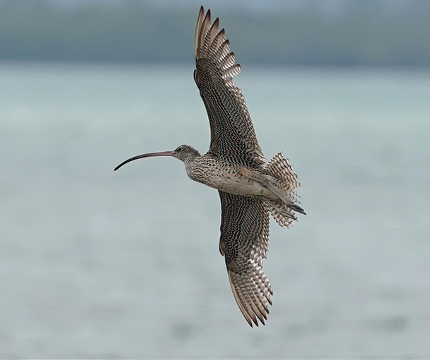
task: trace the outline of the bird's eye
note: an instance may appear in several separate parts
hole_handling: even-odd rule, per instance
[[[178,148],[177,149],[178,152],[182,151],[182,148],[180,147]]]

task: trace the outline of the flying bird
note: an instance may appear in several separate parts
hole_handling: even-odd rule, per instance
[[[298,204],[298,196],[295,190],[300,185],[292,167],[282,154],[278,152],[266,165],[263,153],[258,143],[242,91],[234,85],[233,78],[240,73],[240,65],[235,63],[235,56],[225,35],[225,29],[219,29],[219,18],[212,22],[210,9],[205,13],[202,6],[198,15],[194,43],[196,67],[194,71],[194,78],[207,111],[211,132],[209,151],[204,156],[191,146],[182,145],[171,151],[148,153],[135,156],[119,164],[115,171],[128,162],[138,159],[157,156],[172,156],[184,162],[187,175],[193,180],[218,190],[221,203],[221,218],[219,250],[225,259],[230,286],[238,306],[249,325],[265,324],[273,292],[268,279],[263,270],[263,260],[268,250],[269,228],[269,212],[280,226],[289,228],[296,219],[296,213],[306,214]]]

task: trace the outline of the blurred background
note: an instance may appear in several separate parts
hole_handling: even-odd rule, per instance
[[[219,16],[228,27],[228,31],[233,37],[235,51],[244,63],[264,65],[335,67],[368,66],[377,67],[430,67],[430,21],[430,2],[390,0],[383,1],[299,0],[239,1],[221,0],[202,4],[213,8],[215,16]],[[154,64],[189,64],[193,43],[190,39],[190,32],[195,26],[195,8],[199,8],[201,1],[187,0],[178,1],[160,0],[143,1],[135,0],[120,1],[116,0],[61,0],[29,1],[1,0],[0,5],[0,60],[87,62]]]
[[[245,1],[168,1],[73,0],[39,1],[1,0],[0,9],[0,358],[426,358],[430,356],[430,59],[430,1],[289,0]],[[281,229],[271,220],[270,250],[264,267],[275,291],[267,325],[251,329],[240,314],[230,290],[223,260],[218,251],[220,207],[217,191],[188,180],[182,163],[169,157],[144,160],[127,165],[115,174],[112,169],[121,161],[139,153],[170,150],[185,142],[204,153],[209,146],[209,126],[204,107],[192,77],[194,28],[200,4],[212,9],[213,19],[219,17],[243,71],[235,80],[245,95],[260,145],[268,159],[281,150],[291,161],[303,186],[299,190],[307,216],[302,216],[292,229]]]

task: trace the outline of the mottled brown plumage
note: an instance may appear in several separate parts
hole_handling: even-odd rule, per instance
[[[234,85],[232,78],[240,73],[240,65],[235,63],[235,55],[231,52],[229,41],[225,37],[225,29],[219,30],[219,21],[218,17],[211,25],[211,14],[209,9],[205,16],[202,6],[198,16],[195,37],[195,50],[196,68],[194,72],[194,78],[206,108],[210,123],[211,131],[211,140],[209,154],[222,159],[250,167],[259,167],[265,163],[264,156],[259,146],[248,110],[241,90]]]
[[[187,174],[192,179],[219,190],[221,204],[221,235],[219,245],[220,253],[224,256],[231,288],[238,306],[249,325],[265,323],[273,293],[269,282],[262,268],[268,250],[269,228],[269,212],[280,226],[289,227],[296,219],[295,212],[304,214],[304,210],[297,204],[298,200],[295,191],[299,184],[292,167],[281,153],[275,155],[265,167],[265,159],[257,140],[250,116],[241,90],[234,85],[233,79],[240,71],[240,66],[236,63],[224,30],[219,30],[219,18],[212,23],[210,10],[205,14],[201,6],[198,17],[194,42],[196,65],[194,78],[207,111],[211,130],[211,140],[208,152],[203,156],[195,149],[187,145],[182,145],[172,151],[139,155],[129,159],[117,166],[115,170],[127,163],[140,158],[156,156],[173,156],[184,162]]]

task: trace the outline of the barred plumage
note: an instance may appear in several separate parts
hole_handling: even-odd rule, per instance
[[[289,161],[283,157],[282,153],[278,153],[268,162],[265,168],[267,172],[274,176],[283,184],[288,188],[286,189],[292,190],[300,186],[297,175],[294,173],[293,168]]]
[[[278,153],[269,161],[265,168],[265,172],[266,172],[274,177],[279,181],[278,184],[282,189],[283,192],[291,203],[298,203],[298,196],[294,190],[300,186],[297,175],[294,173],[293,168],[287,159],[283,157],[282,153]],[[293,209],[292,209],[282,201],[278,199],[274,201],[268,201],[269,211],[278,224],[283,227],[290,227],[296,218]]]
[[[220,252],[225,258],[231,288],[238,305],[249,325],[255,324],[258,326],[257,317],[263,324],[269,312],[268,307],[271,302],[272,289],[268,280],[262,269],[262,263],[265,258],[268,249],[269,229],[269,214],[264,200],[247,196],[235,195],[219,191],[222,211],[221,222]]]
[[[233,163],[258,168],[265,162],[264,156],[259,146],[248,110],[241,90],[234,85],[233,79],[240,71],[240,65],[235,63],[235,57],[230,48],[230,43],[225,37],[225,29],[219,30],[219,21],[218,17],[212,25],[210,9],[206,14],[201,6],[197,22],[195,38],[195,48],[196,68],[194,72],[194,78],[206,108],[210,123],[211,131],[211,140],[209,154],[224,159]]]
[[[133,157],[118,165],[115,170],[133,160],[155,156],[172,156],[184,162],[187,174],[192,179],[219,190],[221,204],[221,234],[219,244],[220,253],[224,256],[231,289],[240,310],[250,326],[264,324],[268,314],[273,293],[268,279],[263,271],[263,262],[268,251],[269,229],[269,212],[279,225],[289,227],[296,218],[296,212],[306,214],[298,204],[298,197],[295,190],[300,185],[291,165],[280,153],[274,156],[264,168],[264,156],[259,146],[245,100],[240,89],[235,86],[232,78],[240,73],[240,66],[236,63],[224,30],[219,30],[219,18],[211,22],[210,10],[205,14],[202,6],[198,16],[194,44],[196,64],[194,78],[207,111],[211,130],[211,138],[209,150],[204,156],[188,145],[182,145],[172,151],[144,154]]]

